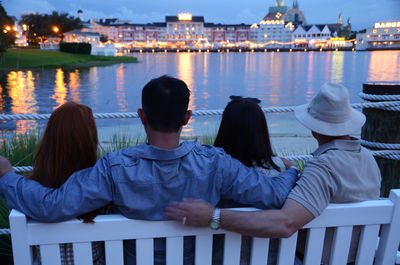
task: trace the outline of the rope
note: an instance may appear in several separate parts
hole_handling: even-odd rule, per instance
[[[400,98],[400,95],[382,95],[368,94],[361,92],[359,95],[363,102],[362,104],[369,104],[371,100],[372,101],[378,101],[395,102],[399,102]],[[400,106],[395,104],[395,106],[391,105],[373,107],[371,108],[376,108],[391,111],[400,111]],[[382,102],[373,102],[376,103],[384,103]]]
[[[378,108],[387,110],[400,111],[400,101],[387,101],[385,102],[368,102],[358,103],[352,104],[353,108],[359,109],[364,108]],[[50,118],[50,114],[0,114],[0,121],[23,120],[46,120]],[[120,113],[95,113],[94,116],[97,119],[104,119],[127,118],[138,118],[138,114],[135,112],[122,112]],[[278,113],[293,112],[296,106],[284,106],[282,107],[277,107],[261,108],[266,113]],[[193,116],[211,116],[222,115],[223,111],[222,109],[217,109],[213,110],[193,110]]]
[[[6,235],[11,234],[10,229],[0,229],[0,235]]]
[[[360,98],[365,100],[374,101],[374,100],[379,101],[399,101],[400,99],[400,95],[382,95],[368,94],[361,92],[360,91],[359,96]]]
[[[365,140],[361,139],[360,141],[363,146],[370,148],[380,149],[391,150],[400,150],[400,144],[392,144],[376,142],[372,142]]]
[[[389,159],[400,160],[400,151],[398,150],[384,150],[376,151],[370,150],[373,156],[385,158]],[[294,156],[284,156],[282,157],[291,161],[302,161],[311,159],[314,156],[310,155],[298,155]],[[19,167],[13,167],[13,171],[21,173],[27,172],[31,172],[34,168],[30,166],[21,166]]]

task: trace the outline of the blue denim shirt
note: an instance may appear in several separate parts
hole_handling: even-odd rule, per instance
[[[272,178],[264,176],[256,169],[247,167],[235,159],[226,154],[222,149],[206,145],[199,146],[195,142],[188,141],[183,143],[175,150],[166,150],[145,144],[107,154],[96,163],[94,167],[75,172],[59,189],[52,189],[41,186],[38,182],[30,180],[13,172],[7,174],[0,178],[0,195],[4,197],[9,207],[19,210],[35,220],[47,222],[54,222],[66,220],[94,210],[112,202],[116,211],[129,218],[151,220],[164,220],[164,210],[171,201],[179,201],[183,198],[199,198],[216,205],[221,199],[232,200],[236,202],[266,209],[275,208],[281,208],[289,192],[295,184],[298,173],[295,169],[287,170],[280,175]]]

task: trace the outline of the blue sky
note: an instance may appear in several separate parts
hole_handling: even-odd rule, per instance
[[[54,10],[67,12],[75,16],[78,9],[82,9],[84,13],[84,19],[104,17],[116,17],[130,20],[134,23],[163,22],[166,15],[174,15],[180,12],[190,12],[194,15],[203,15],[206,22],[225,23],[258,23],[268,11],[268,7],[275,4],[275,0],[254,0],[250,1],[236,0],[203,0],[199,1],[167,0],[144,1],[136,0],[57,0],[3,0],[3,5],[9,15],[19,16],[24,13],[30,13],[34,12],[47,13]],[[305,13],[307,19],[310,24],[323,23],[335,23],[341,11],[345,22],[350,16],[354,30],[372,27],[375,22],[392,21],[400,21],[400,0],[299,0],[300,9]],[[285,0],[285,4],[291,6],[294,0]]]

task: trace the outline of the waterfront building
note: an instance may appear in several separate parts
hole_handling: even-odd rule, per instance
[[[366,33],[358,33],[356,37],[357,42],[356,47],[357,50],[365,50],[388,49],[400,49],[400,20],[395,22],[379,22],[375,23],[374,27],[366,29]]]
[[[258,28],[258,34],[257,43],[266,48],[270,47],[274,47],[290,48],[292,40],[292,33],[296,26],[307,22],[307,21],[302,11],[299,10],[299,5],[297,0],[294,1],[292,8],[285,6],[283,0],[277,0],[275,6],[269,7],[269,11],[258,25],[254,24],[251,26],[254,28]]]
[[[298,25],[292,34],[292,43],[293,41],[292,48],[310,48],[312,49],[317,48],[323,48],[330,45],[330,41],[332,37],[337,37],[337,32],[335,24],[315,24],[313,25]]]
[[[64,33],[64,41],[67,42],[80,42],[89,43],[97,45],[100,41],[100,35],[99,33],[89,32],[85,32],[78,30],[74,30]]]
[[[166,16],[165,20],[166,22],[166,29],[167,27],[166,33],[165,40],[172,42],[194,42],[199,39],[204,38],[204,16],[194,16],[190,13],[181,13],[176,16]]]

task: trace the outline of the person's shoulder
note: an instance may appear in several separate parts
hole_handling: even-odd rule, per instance
[[[138,155],[142,150],[143,152],[143,143],[142,145],[132,146],[133,147],[124,148],[111,152],[107,153],[104,157],[109,163],[111,165],[118,165],[123,164],[125,165],[133,163],[138,159]]]
[[[222,156],[226,154],[222,148],[212,146],[207,144],[201,145],[196,144],[193,150],[196,154],[196,155],[208,157],[217,156]]]

